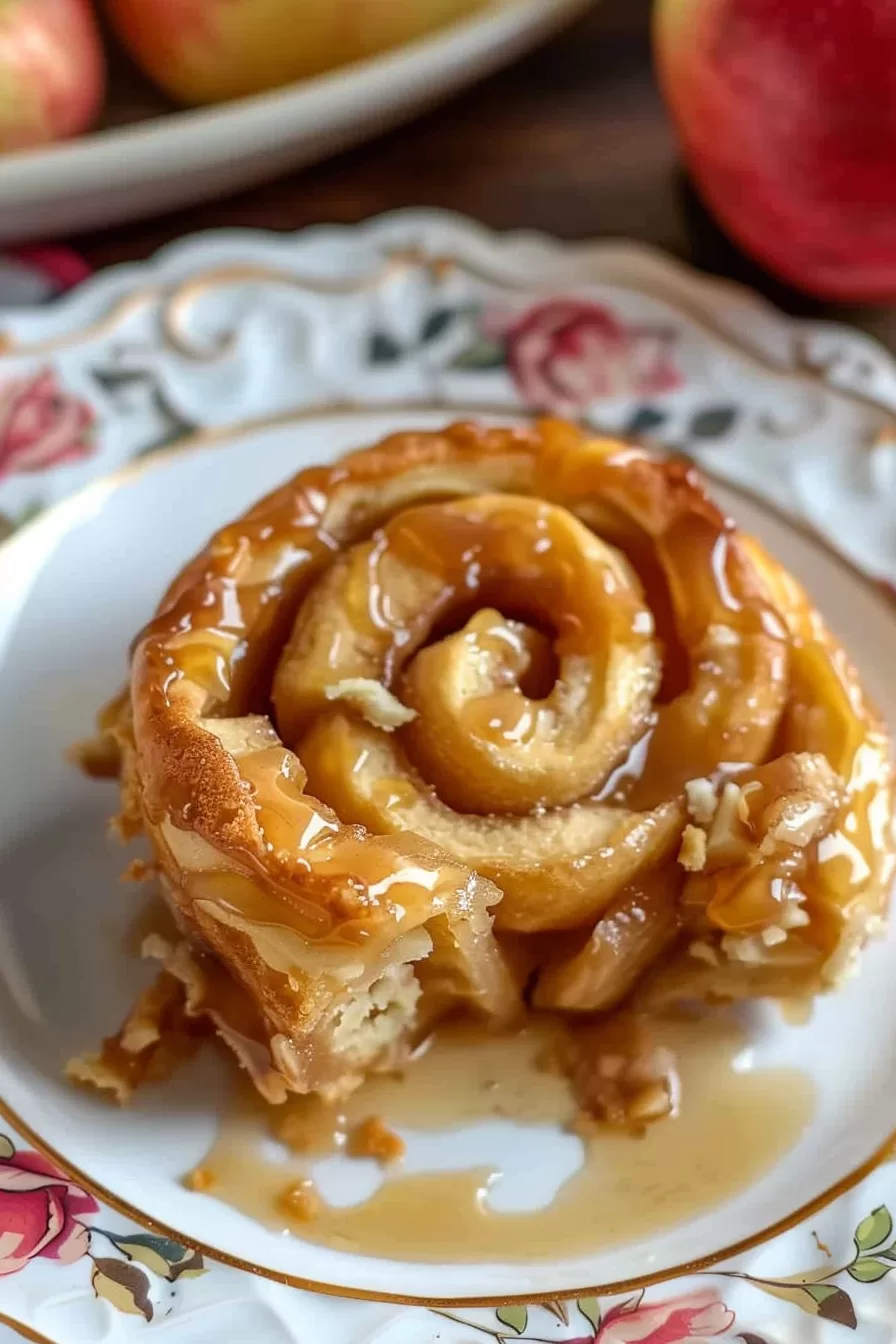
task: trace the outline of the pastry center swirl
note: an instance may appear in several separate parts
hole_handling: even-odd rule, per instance
[[[369,541],[354,547],[333,565],[304,603],[277,676],[275,698],[280,731],[304,760],[338,753],[354,738],[353,775],[364,769],[365,735],[344,720],[339,689],[363,681],[385,687],[408,710],[408,722],[395,732],[377,722],[373,701],[367,711],[397,779],[408,787],[429,785],[443,802],[462,813],[525,815],[535,809],[567,806],[597,789],[645,731],[662,669],[652,619],[637,578],[623,555],[597,537],[564,508],[529,498],[487,495],[450,503],[427,505],[398,514]],[[545,694],[536,698],[524,692],[526,680],[538,682],[549,664],[552,645],[557,675]],[[433,639],[439,627],[474,609],[455,632]],[[301,744],[312,733],[310,753]]]

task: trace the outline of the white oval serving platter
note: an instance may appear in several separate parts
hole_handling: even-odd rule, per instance
[[[369,60],[291,86],[212,107],[172,112],[130,125],[101,130],[48,147],[0,156],[0,241],[57,236],[161,212],[234,191],[319,160],[399,124],[523,54],[586,8],[590,0],[491,0],[481,12],[427,38]]]

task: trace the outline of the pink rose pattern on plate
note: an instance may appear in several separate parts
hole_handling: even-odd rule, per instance
[[[598,1326],[596,1334],[583,1337],[577,1344],[693,1344],[697,1341],[726,1334],[735,1322],[735,1315],[713,1291],[706,1291],[650,1304],[625,1301],[609,1311]]]
[[[527,408],[575,417],[605,400],[626,398],[637,403],[674,392],[687,382],[677,357],[678,333],[671,327],[626,321],[608,306],[587,299],[556,297],[524,309],[492,306],[479,309],[437,310],[424,325],[421,341],[425,345],[457,319],[473,320],[472,340],[453,358],[451,369],[475,374],[505,370]],[[376,332],[371,345],[371,362],[392,362],[408,354],[383,332]],[[651,419],[661,423],[665,416],[653,409]]]
[[[8,380],[0,384],[0,480],[15,473],[31,473],[85,458],[92,452],[95,417],[92,408],[84,401],[65,391],[52,369],[43,369],[32,375]]]
[[[597,1298],[581,1299],[574,1303],[553,1302],[542,1309],[569,1326],[571,1308],[590,1328],[588,1333],[562,1337],[565,1344],[695,1344],[713,1337],[728,1336],[735,1323],[735,1313],[727,1307],[714,1290],[708,1289],[652,1303],[645,1302],[643,1293],[624,1300],[602,1312]],[[533,1344],[542,1344],[542,1335],[530,1333],[530,1313],[540,1309],[521,1306],[507,1306],[496,1311],[498,1329],[463,1319],[463,1324],[504,1344],[505,1340],[515,1339]],[[742,1336],[755,1344],[766,1344],[758,1335]],[[438,1312],[449,1319],[459,1322],[461,1318],[449,1312]]]
[[[21,1272],[35,1259],[44,1258],[69,1266],[86,1257],[91,1263],[90,1281],[95,1295],[125,1313],[142,1315],[146,1321],[152,1321],[156,1310],[150,1280],[143,1266],[173,1285],[181,1276],[194,1277],[205,1272],[202,1256],[171,1239],[137,1231],[116,1234],[84,1222],[102,1209],[96,1200],[43,1155],[32,1150],[17,1150],[8,1135],[0,1135],[0,1278]],[[97,1237],[104,1240],[113,1254],[99,1255],[94,1248]]]
[[[90,1235],[79,1217],[97,1213],[100,1207],[94,1199],[66,1178],[38,1153],[26,1151],[18,1153],[11,1151],[0,1162],[0,1275],[16,1273],[35,1257],[44,1257],[70,1264],[87,1254]]]
[[[624,324],[609,308],[585,300],[559,298],[530,309],[506,331],[508,369],[528,406],[571,415],[596,401],[614,397],[647,397],[674,391],[684,380],[673,358],[674,332],[664,328]]]

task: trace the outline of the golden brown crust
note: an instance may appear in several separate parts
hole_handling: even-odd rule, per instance
[[[182,931],[216,958],[262,1015],[274,1067],[294,1091],[351,1087],[373,1062],[399,1058],[419,1025],[460,1003],[500,1021],[520,1004],[510,960],[536,971],[535,1002],[575,1012],[605,1010],[654,979],[714,994],[779,991],[790,967],[789,994],[829,984],[883,911],[894,862],[888,740],[848,661],[798,585],[714,505],[693,468],[547,420],[524,430],[458,425],[439,433],[399,434],[328,467],[308,469],[218,534],[178,577],[134,647],[129,701],[108,722],[122,754],[123,832],[147,831]],[[786,808],[744,817],[747,857],[721,863],[712,828],[726,780],[762,781],[780,757]],[[864,880],[849,879],[819,848],[826,836],[849,837],[867,862]],[[502,938],[538,937],[539,954],[504,958]],[[770,835],[790,825],[794,845],[755,857]],[[724,893],[744,881],[764,899],[728,901]],[[703,819],[688,811],[708,790],[712,806]],[[820,803],[815,827],[799,828],[811,800]],[[819,760],[812,787],[797,764]],[[745,975],[743,958],[758,953],[759,971]],[[661,970],[673,942],[676,975]]]

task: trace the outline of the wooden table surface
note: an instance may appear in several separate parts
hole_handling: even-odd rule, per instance
[[[649,33],[649,0],[603,0],[589,14],[543,48],[413,124],[321,165],[239,195],[168,215],[71,240],[93,266],[146,257],[166,241],[200,229],[222,226],[251,226],[287,230],[324,222],[354,222],[385,210],[416,205],[456,209],[498,229],[534,227],[567,239],[626,237],[654,243],[708,271],[735,277],[757,288],[790,312],[838,317],[863,326],[896,350],[896,311],[819,304],[775,282],[728,243],[702,209],[679,166],[674,137],[652,73]]]

